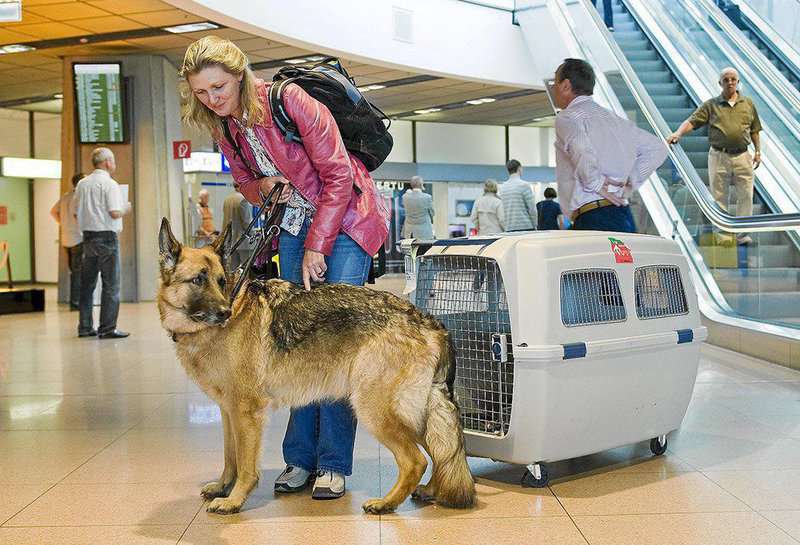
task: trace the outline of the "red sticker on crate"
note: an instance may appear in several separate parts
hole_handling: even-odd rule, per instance
[[[630,250],[623,241],[610,237],[609,236],[609,240],[611,244],[611,250],[614,255],[616,263],[633,263],[633,258]]]

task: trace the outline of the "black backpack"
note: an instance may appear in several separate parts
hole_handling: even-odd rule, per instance
[[[363,96],[350,76],[337,59],[330,57],[310,66],[289,66],[281,68],[273,77],[273,83],[269,90],[269,99],[274,121],[288,141],[302,142],[297,127],[285,111],[282,98],[285,87],[291,83],[297,84],[311,96],[326,106],[335,119],[346,148],[354,155],[359,158],[369,171],[375,171],[385,160],[393,147],[393,139],[388,130],[391,122],[383,112]]]

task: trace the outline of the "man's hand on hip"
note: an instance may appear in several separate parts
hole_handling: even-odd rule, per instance
[[[610,178],[606,177],[605,181],[598,192],[602,197],[616,206],[625,206],[626,202],[625,198],[618,193],[619,188],[624,188],[627,182],[618,182]]]

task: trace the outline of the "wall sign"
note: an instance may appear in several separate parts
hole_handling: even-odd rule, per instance
[[[173,141],[173,159],[183,159],[191,157],[191,141],[187,140],[182,141]]]

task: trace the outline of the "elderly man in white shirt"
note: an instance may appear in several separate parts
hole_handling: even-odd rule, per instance
[[[122,216],[131,212],[131,204],[123,202],[120,186],[111,176],[116,168],[114,156],[110,149],[101,147],[92,151],[92,162],[95,170],[79,182],[76,191],[78,225],[83,234],[83,256],[80,295],[80,311],[78,337],[97,336],[101,339],[113,339],[126,337],[130,334],[116,329],[120,298],[120,269],[119,234],[122,230]],[[93,294],[99,273],[102,279],[102,291],[99,330],[93,327]]]
[[[636,232],[636,226],[628,204],[628,198],[666,159],[668,152],[666,145],[656,136],[637,127],[631,122],[596,104],[591,97],[595,82],[594,70],[585,60],[567,58],[558,68],[555,75],[554,96],[556,105],[563,110],[556,116],[556,176],[562,210],[573,221],[573,229],[626,232]]]

